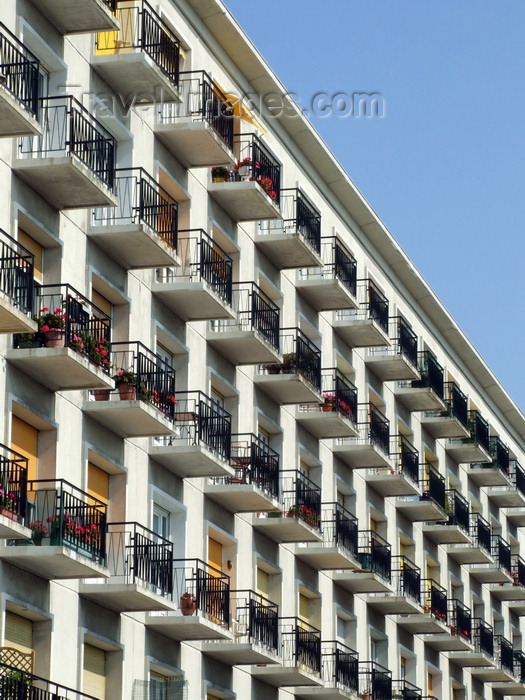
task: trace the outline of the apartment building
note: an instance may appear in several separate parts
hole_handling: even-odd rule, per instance
[[[4,401],[0,429],[0,696],[9,700],[335,700],[339,698],[371,700],[490,700],[525,695],[525,559],[519,554],[525,524],[524,417],[302,115],[287,101],[280,117],[264,108],[264,97],[284,94],[285,90],[219,0],[3,0],[0,9],[0,386]]]

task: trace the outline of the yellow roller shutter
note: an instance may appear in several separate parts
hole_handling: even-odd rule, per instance
[[[19,228],[18,231],[18,242],[34,255],[34,279],[39,282],[43,282],[43,246],[40,244],[23,230]]]
[[[267,598],[269,595],[269,573],[259,568],[257,568],[257,579],[256,583],[257,593],[262,596]]]
[[[11,445],[12,449],[28,459],[28,480],[33,480],[37,478],[38,439],[38,430],[26,422],[16,416],[12,416]]]
[[[91,294],[91,302],[102,311],[110,317],[112,317],[113,313],[113,307],[112,303],[95,289],[92,289]],[[94,315],[97,316],[96,310],[93,311]]]
[[[88,461],[88,494],[93,497],[106,504],[109,502],[109,474],[92,463]]]
[[[5,641],[4,645],[10,647],[14,648],[23,653],[27,654],[33,652],[33,626],[32,621],[28,619],[7,611],[5,621]]]
[[[210,537],[208,544],[208,564],[218,570],[222,572],[222,544]]]
[[[310,602],[308,598],[300,593],[299,598],[299,618],[303,621],[308,623],[310,616]]]
[[[106,656],[104,651],[85,643],[84,648],[83,679],[83,692],[101,700],[105,700],[105,676]]]

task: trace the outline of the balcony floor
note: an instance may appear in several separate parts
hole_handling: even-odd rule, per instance
[[[525,495],[518,489],[514,486],[510,485],[509,486],[500,488],[498,487],[494,487],[490,488],[486,491],[487,495],[491,502],[499,508],[510,507],[521,507],[525,506]]]
[[[413,615],[422,614],[421,606],[414,599],[404,595],[393,595],[389,592],[385,593],[371,593],[362,596],[368,606],[372,608],[382,615]]]
[[[491,458],[487,452],[481,447],[470,439],[461,440],[459,439],[450,439],[444,444],[448,455],[452,457],[457,463],[477,463],[490,462]],[[480,476],[482,480],[487,479],[490,481],[493,477],[488,474],[485,476]],[[468,476],[471,477],[471,470],[469,470]]]
[[[323,401],[320,390],[318,389],[300,374],[299,372],[287,374],[255,374],[254,379],[255,386],[260,388],[276,403],[282,405],[288,405],[306,403],[318,403]]]
[[[206,336],[207,343],[236,366],[261,364],[279,362],[280,358],[278,351],[258,332],[253,330],[244,330],[231,326],[224,330],[214,331],[207,331]]]
[[[277,512],[282,509],[282,505],[278,501],[256,485],[243,483],[217,484],[206,482],[203,486],[203,493],[209,498],[230,512],[235,513]]]
[[[198,644],[199,650],[204,654],[228,666],[233,666],[257,664],[274,664],[282,662],[280,657],[274,652],[262,646],[247,642],[243,642],[239,640],[227,640],[205,641]]]
[[[446,623],[439,620],[433,615],[427,612],[420,612],[416,614],[399,615],[394,618],[396,623],[412,635],[443,634],[450,636]]]
[[[221,319],[235,319],[235,313],[232,308],[222,297],[218,295],[212,287],[203,281],[174,281],[167,282],[157,282],[152,285],[152,293],[166,306],[185,322],[190,321]]]
[[[31,317],[24,313],[13,304],[10,300],[0,296],[0,334],[7,333],[21,333],[36,332],[38,329],[36,322],[31,319]]]
[[[457,562],[462,565],[479,564],[492,564],[492,559],[488,552],[484,549],[471,543],[470,542],[470,538],[463,544],[459,543],[454,543],[446,544],[445,549],[448,556]]]
[[[511,681],[506,681],[494,682],[489,686],[492,690],[494,694],[497,694],[503,696],[513,696],[517,695],[521,696],[525,696],[525,684],[518,679],[515,679]]]
[[[186,168],[201,167],[210,167],[222,165],[231,166],[236,163],[236,157],[226,143],[206,120],[196,121],[189,117],[179,117],[173,123],[157,121],[154,128],[155,135],[176,157]]]
[[[170,471],[181,478],[234,476],[234,470],[227,462],[219,458],[213,453],[200,445],[174,444],[170,446],[154,445],[150,447],[149,454],[152,459],[162,464]]]
[[[74,156],[63,156],[54,158],[41,157],[16,159],[13,163],[13,171],[57,210],[117,206],[117,198],[111,191],[87,166]]]
[[[393,591],[391,583],[372,571],[357,569],[351,570],[346,570],[333,572],[331,576],[332,580],[338,585],[348,591],[355,594],[387,592],[392,595]]]
[[[454,416],[450,415],[429,415],[423,414],[421,417],[421,422],[427,433],[436,439],[441,438],[469,438],[470,432],[466,426]]]
[[[447,654],[447,657],[451,662],[459,667],[480,668],[494,665],[494,661],[492,657],[482,652],[474,651],[470,648],[459,651],[453,651]]]
[[[419,495],[419,488],[415,483],[402,472],[392,474],[389,470],[371,469],[361,474],[367,484],[383,497],[410,496],[415,496]]]
[[[333,680],[332,682],[321,687],[309,686],[311,687],[298,687],[293,690],[295,697],[299,700],[309,700],[313,699],[320,700],[355,700],[357,697],[356,692],[342,687],[331,687]]]
[[[280,666],[251,666],[249,672],[251,676],[260,680],[265,683],[274,687],[286,687],[314,685],[320,686],[322,682],[319,675],[310,672],[299,666],[297,667],[284,665]]]
[[[120,26],[118,20],[101,0],[42,0],[36,3],[41,11],[55,24],[62,34],[95,32],[96,31],[107,31],[116,29]]]
[[[515,683],[515,678],[512,672],[501,667],[495,666],[488,666],[486,667],[476,668],[470,671],[471,675],[484,683],[491,682],[504,682]]]
[[[311,567],[319,571],[328,570],[335,570],[349,568],[359,568],[359,563],[348,550],[343,547],[336,545],[328,545],[322,542],[317,542],[305,544],[301,543],[293,546],[293,551],[296,558],[304,562]]]
[[[207,619],[203,614],[198,611],[196,615],[186,616],[176,613],[170,613],[155,615],[150,613],[146,615],[145,625],[149,629],[155,631],[168,638],[177,641],[208,640],[232,640],[233,636],[226,626],[220,625]]]
[[[500,469],[498,467],[490,466],[472,465],[469,470],[468,475],[470,480],[477,485],[482,487],[491,486],[505,486],[509,488],[510,484],[508,476]]]
[[[268,258],[277,269],[293,269],[313,267],[322,267],[322,261],[320,255],[298,231],[291,231],[288,233],[282,232],[271,232],[267,234],[263,234],[259,233],[255,235],[255,244],[260,252]]]
[[[176,609],[175,604],[167,598],[151,591],[142,584],[131,584],[115,583],[110,580],[105,583],[81,583],[79,589],[80,595],[101,606],[120,613],[125,612],[156,611],[172,611]]]
[[[353,422],[348,418],[343,416],[339,411],[323,411],[321,406],[314,404],[308,404],[304,406],[298,406],[295,413],[296,421],[318,439],[326,439],[342,437],[356,437],[359,433],[357,428]]]
[[[341,339],[350,347],[375,347],[390,346],[390,340],[387,335],[375,321],[367,319],[359,319],[353,320],[350,319],[346,320],[334,320],[333,325],[334,330]]]
[[[525,588],[524,586],[505,583],[503,584],[489,584],[488,590],[494,598],[505,601],[525,602]]]
[[[512,579],[510,575],[505,572],[502,568],[498,567],[493,564],[489,564],[488,566],[484,565],[470,565],[468,569],[469,574],[475,579],[482,584],[499,583],[505,584],[508,583],[512,583]]]
[[[247,180],[236,182],[210,183],[208,187],[209,194],[226,213],[236,222],[277,220],[283,218],[278,205],[263,189],[257,182]]]
[[[420,374],[416,367],[409,362],[403,354],[389,354],[388,351],[383,354],[374,352],[369,350],[366,355],[365,360],[366,365],[375,375],[380,381],[411,380],[416,380],[420,378]]]
[[[126,269],[141,269],[163,267],[180,267],[180,261],[176,254],[176,251],[171,248],[149,227],[139,223],[127,225],[92,225],[88,227],[87,234],[90,240]]]
[[[352,443],[351,441],[341,444],[335,443],[332,448],[333,454],[351,468],[393,468],[389,457],[374,444],[356,442]]]
[[[84,413],[116,434],[124,438],[166,436],[172,435],[174,428],[172,423],[154,406],[142,400],[120,400],[115,396],[116,400],[100,401],[85,401],[83,407]]]
[[[525,616],[525,601],[518,601],[510,600],[507,604],[508,609],[514,614],[519,617],[521,616]]]
[[[279,518],[271,517],[258,517],[254,515],[251,521],[251,526],[263,535],[280,544],[285,543],[314,542],[318,542],[322,541],[322,536],[320,532],[307,524],[301,518],[293,518],[283,517]]]
[[[298,275],[296,281],[296,290],[307,302],[317,312],[326,311],[348,309],[354,309],[359,306],[349,288],[337,278],[325,278],[318,276],[311,276],[306,279]]]
[[[47,348],[13,349],[7,351],[6,356],[8,362],[52,391],[60,391],[86,389],[111,389],[114,385],[112,379],[86,357],[71,349],[72,348]]]
[[[31,530],[11,517],[4,515],[0,515],[0,539],[31,539]]]
[[[42,127],[32,114],[24,108],[20,102],[7,89],[4,85],[0,85],[0,137],[7,137],[39,135],[42,133]]]
[[[34,546],[30,544],[26,546],[0,546],[0,560],[47,580],[93,578],[109,578],[109,570],[92,560],[64,546]]]
[[[438,410],[445,410],[445,403],[430,387],[397,387],[395,391],[396,396],[403,405],[411,412],[418,412]]]
[[[504,512],[508,520],[513,524],[518,527],[525,527],[525,509],[521,508],[512,508],[510,509],[506,509]]]
[[[440,507],[431,499],[424,499],[410,500],[411,496],[406,498],[398,498],[396,501],[396,507],[397,511],[402,513],[407,519],[413,522],[430,521],[442,521],[446,519],[445,511]]]
[[[456,525],[441,524],[421,525],[421,530],[426,537],[437,544],[457,544],[468,543],[471,541],[468,532]]]
[[[452,634],[448,632],[440,634],[434,634],[425,638],[425,643],[434,649],[439,652],[470,651],[472,654],[474,651],[474,647],[466,638],[456,634]]]

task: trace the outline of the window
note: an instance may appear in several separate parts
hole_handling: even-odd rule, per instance
[[[92,304],[100,309],[105,314],[111,318],[113,317],[113,305],[108,299],[93,288],[91,292],[91,300]],[[93,311],[94,316],[97,316],[97,312],[95,308]]]
[[[101,700],[105,700],[106,676],[106,653],[101,649],[88,644],[84,644],[83,677],[83,692]]]
[[[88,462],[88,494],[92,497],[97,499],[107,505],[109,501],[109,474],[91,462]]]
[[[406,680],[407,678],[406,667],[407,669],[407,661],[405,657],[401,656],[400,659],[400,676],[401,680]]]
[[[257,593],[265,598],[269,598],[269,593],[270,577],[269,573],[258,567],[257,570],[257,576],[256,585]]]
[[[222,544],[213,538],[209,537],[208,542],[208,564],[215,569],[222,572],[223,548]]]
[[[343,643],[346,643],[346,623],[347,621],[343,618],[337,615],[336,620],[336,636],[337,640]]]
[[[28,459],[28,482],[37,478],[38,448],[39,431],[31,425],[16,416],[12,416],[11,439],[11,448],[23,456]]]
[[[30,252],[34,255],[34,277],[35,281],[41,284],[43,283],[43,274],[44,252],[44,247],[32,237],[20,228],[18,230],[18,242]]]
[[[261,442],[266,445],[270,445],[270,433],[260,426],[258,426],[258,437]]]
[[[171,367],[175,366],[174,365],[174,355],[165,347],[161,344],[157,342],[156,350],[156,354],[166,363]]]
[[[28,619],[8,611],[6,611],[5,623],[4,646],[11,647],[24,654],[28,654],[32,656],[34,651],[33,642],[33,625],[32,621]]]
[[[153,516],[152,529],[154,533],[164,538],[169,539],[170,531],[170,517],[169,512],[162,508],[157,504],[153,504]]]
[[[309,598],[302,594],[299,594],[299,618],[304,622],[308,623],[310,619],[310,602]]]
[[[216,402],[220,407],[224,409],[225,405],[225,399],[223,395],[212,387],[211,390],[211,396],[212,400]]]

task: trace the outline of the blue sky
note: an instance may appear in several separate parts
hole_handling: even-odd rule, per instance
[[[523,291],[525,242],[523,231],[525,166],[524,128],[525,2],[518,0],[497,3],[493,0],[325,0],[321,4],[310,0],[223,1],[289,91],[298,94],[305,105],[315,93],[379,92],[385,100],[384,118],[311,118],[314,125],[359,188],[518,405],[525,410]]]

